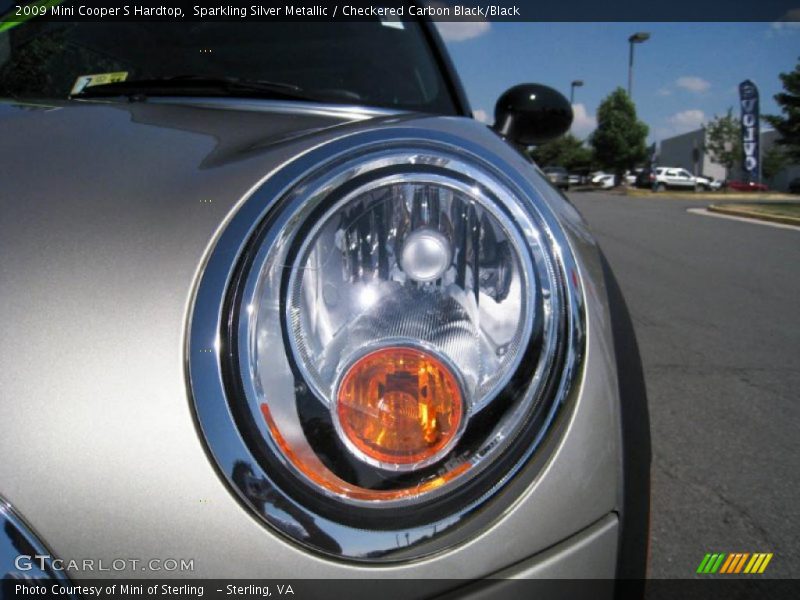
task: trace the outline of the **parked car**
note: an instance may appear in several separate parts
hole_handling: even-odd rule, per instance
[[[639,168],[631,171],[626,171],[625,176],[625,181],[627,185],[632,186],[636,185],[636,182],[639,176],[643,169]]]
[[[647,167],[641,170],[637,175],[634,183],[635,187],[639,188],[648,189],[653,189],[655,180],[655,173],[651,168]]]
[[[800,194],[800,177],[796,177],[791,180],[788,187],[788,191],[793,194]]]
[[[569,174],[569,180],[571,185],[586,185],[590,183],[589,172],[585,171],[576,171]]]
[[[768,187],[766,184],[754,182],[747,182],[736,180],[729,181],[725,184],[728,189],[741,192],[763,192],[768,191]]]
[[[608,176],[609,174],[602,171],[597,171],[589,174],[589,180],[591,184],[595,184],[603,178]]]
[[[570,184],[568,172],[562,167],[552,166],[548,166],[543,169],[543,171],[552,184],[562,190],[568,190]]]
[[[712,191],[716,191],[721,189],[723,185],[723,182],[711,176],[702,173],[699,177],[703,184],[708,190]]]
[[[688,191],[703,191],[711,189],[711,181],[704,177],[694,175],[687,170],[682,168],[668,167],[656,167],[654,176],[650,178],[655,191],[660,192],[668,189]]]
[[[192,559],[192,579],[402,578],[416,584],[406,597],[434,597],[466,579],[490,577],[643,578],[647,553],[650,448],[645,391],[631,321],[613,274],[579,214],[515,148],[541,143],[569,130],[570,103],[556,91],[534,83],[515,86],[498,98],[493,129],[476,121],[434,26],[426,21],[302,22],[41,22],[31,19],[0,30],[0,180],[3,334],[0,340],[0,496],[0,578],[65,577],[84,583],[101,576],[81,560]],[[160,576],[128,560],[112,575],[129,579]],[[34,552],[52,557],[29,568],[18,557]],[[200,58],[187,47],[214,48]]]
[[[615,184],[615,176],[611,174],[604,174],[600,176],[593,179],[593,185],[600,188],[605,189],[612,188]]]

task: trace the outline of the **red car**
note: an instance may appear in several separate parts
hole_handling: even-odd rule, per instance
[[[768,191],[767,185],[761,183],[737,181],[731,181],[727,183],[727,187],[732,190],[736,191],[753,192],[761,192]]]

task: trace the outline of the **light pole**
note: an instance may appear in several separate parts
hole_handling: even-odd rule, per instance
[[[638,43],[642,43],[646,41],[650,38],[650,34],[646,32],[638,32],[633,34],[628,38],[629,44],[629,60],[628,83],[628,96],[632,99],[632,81],[633,73],[634,51],[634,44]]]
[[[574,80],[571,82],[570,91],[570,104],[572,105],[574,102],[574,91],[576,87],[580,87],[584,85],[584,82],[581,80]]]

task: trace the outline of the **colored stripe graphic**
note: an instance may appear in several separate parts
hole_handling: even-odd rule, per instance
[[[737,563],[735,571],[731,570],[731,572],[740,573],[743,568],[746,561],[749,558],[750,554],[748,553],[744,553],[738,563]]]
[[[710,555],[710,557],[703,570],[702,573],[710,573],[718,559],[719,555],[715,553]]]
[[[745,554],[742,558],[742,560],[740,560],[738,565],[736,565],[736,571],[737,573],[741,573],[743,568],[744,568],[744,563],[746,563],[748,558],[750,558],[750,554],[749,552],[745,552]]]
[[[713,554],[706,554],[699,566],[696,572],[704,574],[711,574],[716,573],[726,556],[726,553],[715,553]]]
[[[720,553],[717,560],[716,561],[711,568],[709,572],[713,574],[717,572],[717,571],[721,565],[726,555],[725,553]]]
[[[741,561],[742,555],[743,557],[742,553],[735,553],[734,558],[734,559],[731,564],[727,573],[735,573],[735,571]]]
[[[745,568],[744,573],[748,574],[755,571],[753,570],[754,566],[757,567],[763,559],[763,555],[759,553],[754,553],[751,558],[749,562]]]
[[[735,554],[729,554],[727,559],[724,563],[720,571],[720,573],[727,573],[730,567],[736,556]]]
[[[697,574],[762,574],[773,557],[773,553],[707,553],[704,557],[697,569]]]
[[[729,573],[733,572],[737,565],[741,557],[741,553],[732,553],[729,555],[729,559],[720,571],[720,573]]]
[[[768,564],[771,560],[773,556],[773,553],[768,553],[765,557],[759,568],[758,573],[760,574],[764,572]]]
[[[744,571],[744,573],[757,574],[762,574],[773,555],[772,553],[754,553],[750,561]]]
[[[703,573],[705,572],[705,568],[710,559],[711,555],[711,554],[707,553],[704,557],[697,569],[696,573]]]

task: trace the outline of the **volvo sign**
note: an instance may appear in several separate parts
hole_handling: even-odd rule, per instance
[[[743,170],[749,174],[749,181],[760,180],[759,121],[759,96],[757,87],[751,80],[744,80],[739,86],[743,156]]]

